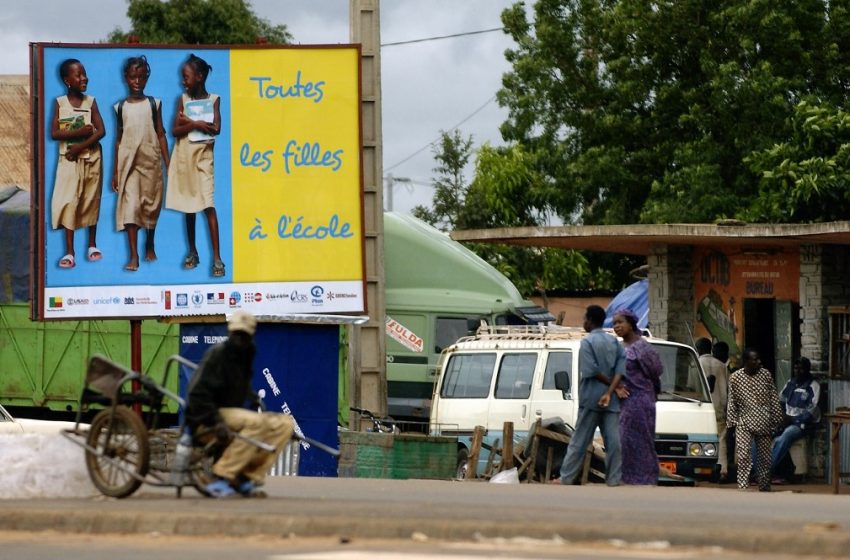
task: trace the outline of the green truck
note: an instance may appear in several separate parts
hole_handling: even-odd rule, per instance
[[[459,338],[475,332],[482,320],[496,325],[516,325],[546,323],[555,319],[547,310],[523,298],[514,285],[502,274],[474,253],[435,228],[411,216],[392,212],[384,212],[385,245],[386,345],[389,414],[397,420],[408,421],[408,429],[415,429],[416,423],[426,430],[440,353]]]

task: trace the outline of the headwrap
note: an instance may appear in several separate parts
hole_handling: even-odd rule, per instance
[[[642,334],[640,329],[638,326],[638,317],[631,309],[627,308],[620,308],[614,312],[614,316],[620,315],[628,320],[637,334]]]

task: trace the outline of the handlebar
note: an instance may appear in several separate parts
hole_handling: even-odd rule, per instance
[[[356,407],[350,407],[350,410],[354,412],[358,413],[371,419],[376,419],[376,416],[370,411],[369,410]]]
[[[399,430],[392,418],[387,417],[379,418],[370,411],[369,410],[351,406],[350,410],[357,413],[371,421],[373,425],[372,429],[369,431],[377,432],[398,434]]]

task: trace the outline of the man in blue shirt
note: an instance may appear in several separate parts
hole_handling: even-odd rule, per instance
[[[774,440],[772,449],[771,464],[774,475],[778,474],[776,469],[794,442],[811,432],[820,419],[819,399],[820,395],[820,387],[811,374],[811,363],[808,358],[802,357],[794,363],[794,376],[785,385],[779,397],[783,409],[784,423],[780,435]]]
[[[620,485],[622,467],[619,434],[619,399],[616,391],[625,370],[625,351],[616,338],[602,330],[606,312],[600,306],[592,305],[587,308],[584,321],[584,328],[589,334],[580,342],[579,361],[579,409],[576,427],[561,468],[561,484],[573,484],[583,463],[585,452],[597,428],[601,431],[605,449],[606,484],[610,486]]]

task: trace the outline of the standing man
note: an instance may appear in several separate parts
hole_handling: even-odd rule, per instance
[[[265,496],[258,488],[264,483],[266,474],[277,456],[294,433],[294,424],[291,416],[279,413],[256,412],[257,395],[252,391],[253,361],[256,350],[253,340],[257,320],[249,313],[239,309],[228,320],[228,338],[208,350],[189,385],[186,413],[186,425],[195,438],[204,433],[212,433],[227,446],[211,470],[217,478],[206,486],[207,493],[214,498]],[[230,438],[233,433],[273,445],[276,453],[270,453],[241,438]],[[246,402],[254,405],[254,410],[245,409]]]
[[[734,372],[729,379],[727,420],[728,426],[734,426],[736,431],[737,486],[741,490],[748,490],[753,460],[752,447],[755,440],[756,456],[756,474],[760,491],[769,492],[771,483],[770,472],[770,456],[773,432],[781,425],[783,417],[776,388],[771,373],[762,366],[758,352],[748,347],[742,354],[744,367]]]
[[[778,465],[795,442],[812,431],[820,419],[819,401],[820,397],[820,386],[811,373],[811,361],[804,356],[794,362],[794,375],[785,385],[779,397],[783,410],[784,421],[780,435],[774,440],[772,450],[772,471],[777,482],[784,482],[777,470]]]
[[[722,443],[726,450],[726,458],[727,476],[724,481],[721,477],[720,483],[731,483],[737,481],[737,470],[735,454],[735,427],[729,427],[728,422],[724,425],[725,437]],[[712,355],[725,365],[725,375],[727,382],[727,390],[724,394],[724,409],[723,414],[725,419],[728,411],[728,382],[729,378],[736,368],[732,367],[732,363],[729,354],[729,345],[723,341],[717,341],[712,348]]]
[[[583,327],[589,334],[580,342],[579,363],[579,409],[576,427],[561,468],[561,483],[567,485],[573,483],[583,463],[585,452],[597,428],[601,431],[605,449],[606,484],[610,486],[620,485],[622,471],[621,450],[619,436],[619,396],[626,397],[628,393],[619,385],[625,371],[625,351],[615,337],[604,332],[602,328],[606,315],[604,309],[597,305],[590,305],[586,310]]]
[[[718,451],[718,463],[720,467],[720,482],[728,481],[727,449],[726,445],[727,433],[726,418],[728,391],[727,387],[728,383],[726,364],[713,354],[711,342],[706,338],[697,339],[696,347],[699,354],[699,362],[707,378],[711,392],[713,405],[715,410],[717,431],[719,440]]]

